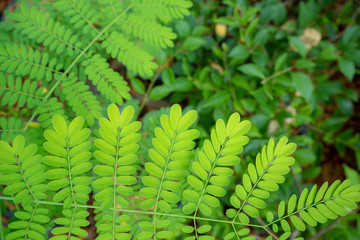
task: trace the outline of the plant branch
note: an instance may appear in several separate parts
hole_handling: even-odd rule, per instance
[[[205,221],[215,222],[229,224],[235,224],[241,226],[251,227],[258,228],[264,228],[263,226],[255,224],[243,224],[238,222],[234,222],[227,220],[214,219],[201,217],[198,217],[183,215],[176,214],[160,213],[158,211],[157,215],[171,217],[187,219],[191,220],[192,219],[200,220]],[[147,211],[139,210],[115,208],[111,208],[108,210],[114,211],[132,213],[143,215],[154,215],[154,211]],[[65,204],[63,203],[59,203],[47,201],[37,201],[33,200],[32,202],[39,203],[37,204],[49,205],[62,206]],[[98,206],[88,205],[72,204],[71,207],[84,208],[95,209],[99,209],[102,207]],[[12,197],[0,196],[0,200],[14,201],[13,200],[15,199]]]
[[[183,50],[182,48],[178,48],[162,65],[160,65],[155,74],[151,80],[146,92],[140,105],[139,112],[138,110],[137,117],[138,117],[142,111],[148,101],[149,101],[151,92],[157,79],[165,68],[167,68],[169,64],[176,56],[179,53]]]
[[[310,240],[317,240],[323,235],[329,231],[334,228],[340,223],[340,219],[337,219],[337,220],[326,228],[325,228],[321,230],[316,234],[312,237],[308,239]]]
[[[262,83],[263,85],[267,82],[279,76],[292,70],[292,67],[288,67],[290,68],[287,68],[281,71],[275,73],[261,81],[261,85]]]
[[[291,175],[293,180],[295,183],[297,190],[297,191],[300,197],[302,191],[301,188],[299,181],[297,179],[292,166],[290,166]]]
[[[276,239],[278,239],[276,235],[273,231],[268,228],[268,226],[266,226],[266,224],[262,219],[261,217],[257,217],[256,219],[263,227],[268,233]]]

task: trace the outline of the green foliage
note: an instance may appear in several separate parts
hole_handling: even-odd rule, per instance
[[[26,107],[31,109],[34,108],[34,105],[38,105],[42,98],[41,97],[43,94],[43,88],[37,88],[36,83],[30,81],[29,79],[23,82],[21,78],[19,77],[15,79],[12,75],[8,75],[6,79],[2,73],[0,73],[0,84],[1,88],[0,90],[3,97],[1,103],[3,105],[7,105],[11,107],[15,105],[16,102],[19,107],[24,107],[26,103]]]
[[[250,143],[252,156],[257,152],[251,149],[256,149],[270,137],[293,136],[293,141],[316,155],[297,167],[303,179],[315,179],[321,172],[320,163],[336,155],[343,159],[352,155],[346,165],[359,169],[359,165],[352,165],[355,154],[359,154],[359,144],[358,113],[359,98],[357,81],[360,64],[360,43],[358,5],[353,1],[349,1],[345,4],[339,4],[335,1],[315,1],[311,0],[294,2],[272,1],[240,1],[194,1],[192,15],[174,23],[174,28],[179,37],[173,61],[169,64],[164,61],[164,70],[151,92],[150,98],[156,100],[164,98],[172,103],[183,102],[198,111],[203,120],[198,125],[208,129],[218,118],[227,119],[235,110],[254,121],[249,135],[259,140]]]
[[[173,105],[168,114],[162,114],[153,135],[152,146],[148,148],[147,156],[139,154],[139,150],[141,122],[133,120],[135,112],[133,106],[128,106],[119,111],[118,105],[112,104],[107,109],[108,118],[99,118],[100,127],[98,134],[92,135],[90,130],[84,127],[85,119],[79,116],[68,123],[61,115],[55,115],[52,119],[52,126],[44,132],[46,142],[42,145],[46,152],[38,154],[37,144],[26,144],[23,136],[19,135],[10,144],[0,140],[0,185],[5,185],[1,199],[20,204],[15,213],[15,220],[8,224],[10,231],[4,239],[46,239],[48,235],[47,230],[51,229],[51,239],[79,239],[89,234],[84,228],[90,224],[87,218],[89,214],[88,209],[95,209],[95,224],[98,235],[96,239],[215,239],[217,229],[223,228],[221,235],[223,239],[257,239],[253,235],[249,235],[251,230],[263,231],[269,235],[268,239],[287,239],[295,229],[305,231],[307,225],[312,226],[347,215],[349,210],[355,209],[360,198],[360,185],[352,185],[350,180],[336,181],[329,186],[327,182],[318,189],[315,184],[309,191],[306,187],[298,198],[294,193],[287,201],[281,201],[278,207],[276,218],[267,205],[272,202],[270,196],[279,189],[295,160],[291,157],[297,146],[284,136],[276,143],[272,138],[261,150],[254,161],[247,164],[247,172],[242,174],[236,171],[241,161],[239,156],[250,139],[245,135],[251,127],[250,121],[241,119],[239,113],[233,113],[226,122],[220,118],[212,129],[210,138],[205,140],[200,148],[195,146],[200,132],[192,127],[197,118],[197,111],[191,110],[184,113],[179,105]],[[234,178],[241,184],[230,185]],[[268,223],[264,223],[258,218],[266,218]],[[89,196],[93,196],[93,200],[89,202]],[[225,205],[230,204],[225,212]]]
[[[360,139],[358,121],[358,87],[360,48],[358,3],[352,0],[342,3],[329,0],[286,1],[268,0],[264,1],[114,0],[19,0],[5,11],[0,26],[0,185],[1,239],[83,239],[92,234],[98,239],[254,239],[268,235],[267,239],[358,239],[360,222],[357,205],[359,199]],[[178,102],[187,107],[183,109],[178,105],[151,111]],[[320,188],[309,184],[325,182]],[[336,219],[336,225],[328,222]]]
[[[8,119],[4,118],[0,118],[0,123],[1,131],[0,129],[1,135],[1,140],[8,142],[10,142],[20,133],[22,126],[21,119],[13,117]]]
[[[174,47],[173,41],[176,37],[175,33],[163,23],[159,23],[158,14],[168,22],[174,19],[182,18],[190,13],[188,9],[193,4],[189,1],[166,1],[158,0],[152,1],[146,0],[112,1],[61,0],[50,4],[40,1],[21,1],[19,7],[12,12],[6,12],[7,21],[2,23],[6,26],[4,35],[0,44],[0,93],[2,105],[21,110],[25,106],[33,110],[30,116],[24,116],[30,120],[24,123],[24,130],[28,129],[32,120],[37,117],[42,127],[49,126],[52,116],[60,113],[64,117],[70,113],[60,112],[58,105],[64,102],[66,109],[72,108],[76,115],[84,117],[88,125],[93,125],[101,115],[100,103],[104,98],[114,103],[121,104],[131,97],[129,93],[130,89],[122,75],[113,69],[107,61],[111,58],[117,59],[128,71],[130,75],[138,74],[144,78],[152,77],[158,66],[154,59],[153,52],[161,48]],[[49,92],[42,95],[44,89]],[[10,111],[7,115],[12,116]],[[92,83],[87,82],[88,78]]]

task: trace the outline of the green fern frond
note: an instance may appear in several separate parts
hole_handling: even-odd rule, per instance
[[[2,21],[0,23],[0,29],[2,29],[2,31],[0,33],[0,45],[2,45],[6,43],[11,41],[11,40],[10,36],[12,32],[13,34],[14,24],[12,22]]]
[[[298,199],[295,194],[290,197],[286,205],[285,201],[280,202],[277,213],[278,219],[274,220],[274,215],[269,211],[267,219],[270,224],[266,224],[273,229],[277,229],[281,227],[285,233],[281,236],[290,236],[291,230],[290,223],[296,228],[301,231],[306,231],[306,225],[315,226],[319,223],[324,223],[328,221],[328,219],[335,219],[339,216],[344,216],[348,213],[346,209],[355,209],[358,207],[356,203],[360,198],[360,185],[351,186],[351,180],[346,180],[342,183],[337,179],[329,188],[327,181],[318,189],[316,184],[310,191],[306,188],[305,188]]]
[[[216,208],[220,206],[219,197],[223,197],[226,193],[225,187],[230,183],[228,177],[232,175],[234,171],[229,167],[232,167],[240,162],[240,158],[238,156],[243,150],[243,146],[248,143],[248,137],[243,135],[250,130],[251,123],[247,120],[240,122],[240,116],[237,112],[231,115],[227,124],[221,119],[217,120],[215,128],[211,132],[211,140],[205,140],[203,148],[198,154],[198,161],[194,161],[192,164],[193,175],[188,176],[187,181],[191,187],[185,190],[183,196],[188,202],[182,209],[185,214],[197,214],[198,210],[206,216],[210,216],[212,212],[211,208]]]
[[[1,104],[3,106],[7,105],[11,107],[17,104],[19,108],[26,106],[31,109],[35,106],[37,106],[42,99],[43,91],[44,90],[42,87],[38,88],[36,82],[32,82],[28,79],[23,82],[21,78],[14,78],[13,75],[9,75],[5,78],[4,74],[0,72],[0,97],[2,97]]]
[[[122,13],[124,9],[124,3],[123,1],[113,0],[97,0],[97,1],[102,9],[103,7],[103,11],[101,12],[106,13],[101,16],[102,18],[103,19],[99,22],[105,22],[105,24],[110,21],[122,14]]]
[[[49,210],[43,207],[39,207],[39,203],[34,204],[25,206],[23,211],[17,211],[15,214],[16,220],[8,224],[8,226],[11,231],[7,236],[6,234],[5,240],[28,239],[44,240],[47,239],[46,232],[46,228],[43,226],[51,220],[48,216]]]
[[[262,199],[266,199],[270,196],[270,192],[277,191],[279,187],[277,185],[285,181],[284,175],[290,172],[289,166],[293,165],[295,161],[292,157],[288,157],[296,150],[296,145],[292,143],[287,144],[288,140],[286,137],[282,137],[276,146],[274,140],[270,139],[267,146],[263,147],[261,152],[256,157],[256,164],[249,163],[248,168],[248,173],[243,174],[242,180],[242,184],[236,186],[236,195],[232,196],[230,200],[232,206],[234,207],[227,210],[226,215],[234,221],[240,220],[241,223],[248,224],[249,220],[248,215],[254,218],[259,217],[259,209],[264,209],[266,206],[266,202]]]
[[[53,79],[53,75],[59,71],[63,67],[63,63],[58,60],[47,53],[41,53],[40,51],[20,45],[7,43],[5,46],[0,46],[0,70],[20,77],[27,76],[31,79],[38,80],[44,80],[49,81]]]
[[[46,172],[44,176],[51,181],[48,184],[48,189],[57,192],[53,197],[53,202],[64,202],[64,207],[68,208],[73,204],[85,204],[88,200],[89,196],[88,195],[91,191],[90,185],[92,181],[85,173],[89,171],[92,167],[92,163],[89,161],[92,155],[89,151],[91,147],[91,144],[88,140],[91,131],[87,128],[83,128],[84,122],[83,118],[79,117],[75,118],[68,126],[64,119],[59,115],[54,115],[52,122],[54,130],[47,129],[43,134],[47,141],[43,144],[44,148],[50,155],[44,157],[43,162],[50,167]]]
[[[6,142],[12,142],[13,139],[21,132],[22,126],[22,122],[20,118],[16,117],[11,117],[7,119],[3,117],[1,118],[0,119],[0,128],[1,140],[5,141]]]
[[[81,29],[83,33],[88,34],[88,33],[95,37],[97,33],[94,24],[98,21],[99,17],[98,11],[92,5],[90,1],[86,0],[57,0],[54,4],[55,9],[63,13],[65,17],[69,18],[69,23],[76,29]]]
[[[69,104],[73,109],[76,114],[83,117],[90,125],[94,124],[94,118],[98,118],[101,117],[101,112],[100,114],[101,107],[99,102],[91,91],[88,91],[90,87],[83,82],[79,81],[71,74],[67,77],[60,75],[55,76],[57,80],[61,80],[61,84],[64,89],[63,89],[62,93],[66,95],[66,99]]]
[[[99,55],[96,54],[81,63],[85,68],[85,72],[88,76],[91,81],[103,95],[114,103],[121,104],[123,103],[123,99],[130,99],[130,94],[128,93],[130,89],[127,85],[127,83],[119,74],[109,67],[109,65],[106,60]]]
[[[48,240],[65,240],[69,239],[80,240],[80,239],[88,236],[88,232],[80,227],[85,227],[90,224],[88,220],[85,219],[89,216],[89,212],[85,211],[85,210],[74,207],[75,208],[66,209],[62,211],[63,217],[56,218],[54,222],[61,226],[53,228],[51,232],[54,236]]]
[[[45,167],[42,163],[42,157],[39,155],[35,155],[37,151],[37,144],[32,144],[25,146],[25,138],[19,134],[14,140],[11,147],[8,143],[0,140],[0,153],[1,151],[0,160],[0,185],[7,185],[3,192],[5,195],[14,196],[14,203],[20,203],[24,206],[30,205],[33,200],[37,201],[44,199],[48,196],[43,192],[48,188],[43,183],[45,179],[44,175]]]
[[[153,209],[154,215],[153,229],[150,231],[145,230],[137,237],[145,236],[152,237],[154,235],[162,239],[163,231],[156,232],[159,221],[157,218],[157,212],[163,212],[167,213],[172,212],[172,208],[181,200],[182,181],[183,181],[191,159],[193,158],[193,152],[191,151],[195,145],[194,141],[199,135],[199,131],[195,129],[187,130],[194,122],[197,117],[196,111],[192,110],[183,115],[180,106],[176,104],[171,107],[169,115],[162,115],[160,119],[161,123],[161,127],[154,128],[155,136],[152,142],[154,147],[148,150],[151,162],[145,162],[145,169],[149,175],[142,178],[142,182],[146,186],[139,191],[139,195],[147,199],[141,205],[144,210]]]
[[[107,39],[102,42],[102,47],[107,50],[105,51],[109,54],[114,58],[116,58],[122,63],[126,65],[129,70],[142,76],[147,77],[152,76],[158,65],[153,61],[153,57],[148,53],[127,39],[121,34],[115,31],[113,31]]]
[[[96,139],[94,143],[99,150],[95,151],[94,156],[102,164],[94,166],[94,171],[99,177],[92,184],[93,188],[98,192],[95,196],[95,200],[101,203],[101,209],[104,210],[111,208],[115,209],[118,205],[123,208],[127,208],[130,204],[131,197],[134,191],[134,187],[138,182],[135,176],[137,173],[137,163],[138,157],[136,153],[140,147],[137,142],[141,139],[141,135],[137,132],[141,127],[141,123],[137,121],[133,122],[134,112],[134,108],[130,106],[125,107],[120,115],[118,107],[114,104],[111,104],[108,109],[109,120],[102,118],[100,120],[100,134],[103,139]],[[130,239],[131,237],[128,232],[131,230],[131,225],[122,223],[129,221],[130,217],[125,214],[120,215],[114,211],[102,216],[102,223],[98,224],[99,236],[97,239]],[[112,228],[109,228],[109,223]]]
[[[42,11],[38,11],[36,7],[29,8],[25,3],[20,6],[20,13],[11,13],[9,16],[10,20],[16,22],[15,28],[20,31],[22,35],[26,36],[31,39],[36,40],[37,43],[41,43],[51,51],[61,54],[65,52],[70,56],[74,56],[74,49],[78,49],[82,47],[83,41],[79,41],[79,37],[73,33],[72,33],[71,29],[54,20],[53,18],[49,17]]]
[[[180,19],[190,14],[189,7],[190,9],[193,5],[191,1],[185,0],[134,0],[134,7],[135,11],[140,11],[144,16],[149,15],[153,15],[160,18],[165,19],[167,18]]]
[[[63,103],[59,102],[57,98],[54,97],[41,101],[37,112],[39,115],[37,119],[41,125],[41,126],[46,127],[50,126],[52,121],[52,119],[56,114],[60,115],[67,120],[67,116],[63,108]]]
[[[122,21],[120,26],[125,33],[133,35],[136,38],[138,38],[155,46],[159,46],[163,48],[172,47],[174,46],[173,40],[176,38],[176,34],[172,32],[172,29],[161,25],[155,22],[149,20],[137,15],[133,14],[129,14],[126,19]]]

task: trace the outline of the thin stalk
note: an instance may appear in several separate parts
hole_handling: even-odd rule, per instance
[[[235,224],[235,225],[251,227],[258,228],[264,228],[263,226],[255,224],[243,224],[238,222],[234,222],[227,220],[214,219],[201,217],[197,217],[184,215],[175,214],[161,213],[155,213],[158,215],[162,216],[187,219],[191,220],[192,219],[206,221],[221,223],[230,224]],[[150,211],[135,210],[131,209],[110,208],[109,210],[114,211],[132,213],[143,215],[154,215],[154,212]],[[48,205],[62,206],[65,204],[63,203],[59,203],[47,201],[33,201],[35,200],[31,201],[39,204]],[[85,205],[77,204],[72,204],[71,207],[95,209],[100,209],[100,206]],[[14,201],[13,200],[15,199],[12,197],[0,196],[0,200]]]
[[[263,227],[265,231],[266,231],[272,236],[277,239],[278,239],[275,233],[267,227],[265,222],[263,221],[261,217],[258,217],[257,220]]]
[[[118,129],[117,134],[117,139],[115,161],[114,171],[113,180],[114,181],[113,186],[113,208],[116,208],[116,200],[117,192],[116,194],[117,181],[117,177],[118,161],[120,145],[119,146],[120,140],[120,129]],[[113,239],[115,239],[115,220],[116,218],[115,211],[113,211],[112,222],[113,227],[112,228]]]
[[[77,207],[75,205],[74,211],[73,211],[70,223],[68,234],[68,239],[71,239],[72,230],[73,224],[75,217]]]
[[[252,193],[257,186],[260,181],[261,181],[263,177],[267,172],[270,167],[275,160],[276,158],[276,156],[274,156],[272,160],[268,163],[267,167],[264,170],[261,176],[259,176],[258,180],[257,180],[243,202],[236,214],[234,218],[233,217],[233,222],[235,222],[238,215],[239,215],[243,208],[246,203],[247,203],[248,199],[252,194]]]
[[[291,175],[293,180],[295,183],[297,190],[297,191],[300,197],[302,190],[301,192],[301,187],[299,181],[297,179],[292,166],[290,166]]]
[[[167,171],[168,165],[170,161],[171,153],[172,155],[172,150],[174,146],[177,134],[176,130],[174,133],[174,136],[172,140],[168,155],[166,160],[166,164],[164,168],[160,183],[160,184],[157,195],[155,203],[154,212],[154,216],[153,214],[154,220],[154,229],[153,227],[154,233],[154,240],[156,239],[156,223],[157,209],[158,203],[160,199],[160,196],[164,179],[165,179],[165,175]]]
[[[165,68],[167,68],[169,64],[176,56],[179,53],[183,50],[182,48],[178,48],[164,63],[160,65],[155,74],[151,80],[149,85],[144,96],[142,101],[140,105],[139,112],[138,110],[137,117],[138,117],[148,101],[149,101],[151,92],[157,79]]]
[[[239,235],[238,234],[237,230],[234,224],[233,223],[231,224],[234,230],[236,236],[238,240],[240,240],[241,239]]]
[[[0,239],[4,239],[3,226],[2,220],[2,216],[1,205],[0,208]]]
[[[35,212],[36,209],[39,203],[37,201],[36,204],[33,210],[32,211],[30,218],[28,221],[28,226],[27,226],[25,234],[24,239],[25,240],[27,239],[30,228],[31,223],[32,223]]]
[[[279,238],[271,231],[266,227],[264,227],[264,230],[267,232],[273,237],[278,240]]]
[[[267,227],[280,221],[284,219],[286,219],[292,216],[300,213],[301,212],[321,204],[325,204],[327,201],[331,201],[335,199],[336,198],[341,197],[341,195],[336,195],[338,196],[334,196],[328,199],[325,199],[321,201],[314,203],[308,206],[306,206],[290,214],[284,216],[274,221],[267,224],[266,227]]]

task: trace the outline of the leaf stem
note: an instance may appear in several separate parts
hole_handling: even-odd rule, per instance
[[[0,239],[4,239],[3,226],[2,220],[2,216],[1,205],[0,206]]]
[[[74,220],[77,207],[78,206],[75,206],[74,211],[72,213],[71,219],[69,227],[68,235],[68,239],[71,239],[72,229]]]
[[[333,200],[336,198],[340,197],[343,195],[338,195],[327,199],[314,203],[308,206],[305,206],[292,213],[282,217],[278,219],[267,224],[266,227],[267,227],[275,223],[294,215],[306,210],[312,207],[316,206],[320,204],[325,204],[325,202]]]
[[[31,216],[28,222],[28,225],[25,233],[24,240],[26,240],[30,229],[30,226],[32,222],[35,212],[36,209],[39,203],[40,202],[36,202],[34,209],[32,211]]]
[[[172,140],[168,155],[166,160],[166,164],[164,168],[160,183],[156,199],[155,203],[154,212],[154,226],[153,231],[154,229],[154,234],[153,239],[155,240],[156,238],[156,222],[157,208],[160,197],[162,187],[165,176],[168,166],[172,152],[172,150],[174,146],[177,134],[176,130],[175,130],[173,139]]]
[[[250,191],[247,195],[245,199],[237,212],[234,218],[233,217],[233,222],[235,222],[237,217],[240,213],[242,210],[244,206],[247,202],[249,198],[252,194],[254,190],[257,186],[260,181],[266,173],[275,160],[276,158],[276,156],[274,156],[270,162],[268,164],[266,168],[263,172],[261,176],[260,175],[256,182],[253,186]]]

